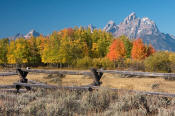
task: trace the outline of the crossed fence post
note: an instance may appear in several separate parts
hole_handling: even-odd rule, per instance
[[[102,83],[100,80],[103,74],[102,72],[97,72],[97,69],[93,68],[91,69],[92,75],[94,79],[93,83],[89,85],[96,86],[100,86]]]
[[[19,81],[22,83],[27,83],[28,81],[28,79],[26,78],[28,74],[29,73],[20,69],[16,69],[17,74],[19,75],[20,79]],[[17,92],[19,92],[19,91],[21,87],[20,85],[16,85]],[[25,88],[28,90],[31,90],[31,88],[26,86]]]

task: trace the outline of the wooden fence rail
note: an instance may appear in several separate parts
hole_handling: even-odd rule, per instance
[[[40,73],[53,74],[58,74],[71,75],[85,75],[92,76],[90,71],[81,71],[77,70],[73,71],[69,70],[56,70],[58,71],[53,70],[49,70],[35,69],[27,69],[29,70],[25,69],[21,69],[24,71],[29,72]]]
[[[175,77],[175,73],[163,73],[149,72],[145,72],[131,71],[127,71],[111,70],[104,70],[100,69],[96,71],[99,72],[105,73],[116,74],[121,74],[125,75],[138,76],[156,77]],[[89,71],[85,71],[73,70],[75,71],[67,70],[60,70],[54,71],[56,70],[51,70],[35,69],[22,69],[23,71],[28,72],[40,73],[53,74],[57,74],[72,75],[83,75],[92,76],[92,73]],[[15,72],[7,72],[5,73],[0,73],[0,76],[6,76],[17,75],[17,73]]]
[[[128,75],[137,76],[141,76],[156,77],[175,77],[175,73],[161,73],[151,72],[147,72],[131,71],[127,71],[111,70],[106,70],[100,69],[96,71],[99,72],[106,73],[115,74],[119,74]],[[61,71],[45,70],[37,69],[33,70],[35,69],[23,69],[24,71],[29,72],[41,73],[52,74],[58,74],[73,75],[83,75],[92,76],[92,73],[88,71],[81,71],[77,70],[71,71],[67,70]]]
[[[125,71],[111,70],[104,70],[100,69],[96,71],[99,72],[105,73],[116,74],[121,74],[125,75],[138,76],[155,77],[175,77],[175,73],[162,73],[150,72],[146,72],[132,71]]]
[[[0,85],[0,88],[3,89],[8,89],[15,88],[17,86],[13,85]]]
[[[20,85],[26,87],[24,86],[31,87],[43,88],[48,89],[55,89],[70,90],[84,90],[88,91],[97,90],[99,89],[99,87],[93,86],[90,87],[86,86],[82,87],[84,86],[80,87],[72,86],[56,86],[44,84],[37,84],[21,83],[14,83],[14,85],[12,85],[0,86],[1,89],[8,88],[8,89],[10,88],[14,88],[17,86],[15,85]],[[166,93],[162,92],[150,92],[142,91],[128,90],[124,89],[110,88],[104,88],[112,91],[120,91],[122,90],[135,93],[148,95],[153,95],[162,96],[171,97],[175,97],[175,94]],[[10,91],[15,92],[12,90],[8,90],[7,91],[8,93]],[[2,90],[5,92],[6,90]],[[18,91],[21,92],[21,90]],[[25,92],[24,89],[23,91]],[[103,89],[102,87],[101,89]]]
[[[35,87],[49,89],[62,89],[77,90],[85,90],[92,91],[92,87],[88,86],[79,86],[81,87],[77,86],[57,86],[45,84],[36,84],[22,83],[14,83],[15,86],[18,85],[26,87]]]
[[[16,72],[7,72],[3,73],[0,73],[0,76],[7,76],[18,75]]]

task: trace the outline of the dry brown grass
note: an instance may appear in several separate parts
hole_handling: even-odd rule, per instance
[[[15,75],[13,76],[0,76],[0,85],[4,85],[13,84],[13,82],[17,82],[15,81],[19,80],[19,76]]]
[[[125,89],[135,90],[144,91],[153,91],[162,92],[175,93],[175,81],[169,81],[162,78],[149,78],[151,77],[138,78],[134,77],[130,78],[120,78],[119,75],[105,74],[103,79],[102,77],[102,82],[103,82],[102,86],[110,87],[114,88]],[[156,88],[151,87],[155,84],[160,85]]]
[[[104,74],[101,80],[103,82],[102,86],[107,87],[123,89],[137,90],[142,91],[153,91],[162,92],[175,93],[175,81],[169,81],[162,78],[151,78],[147,77],[143,78],[138,78],[134,77],[130,78],[120,78],[120,76],[116,74],[115,75],[109,74]],[[61,79],[61,85],[66,86],[74,86],[87,85],[93,82],[92,78],[83,76],[81,75],[66,75],[65,77]],[[29,80],[33,80],[50,84],[56,85],[60,85],[60,83],[49,81],[51,80],[43,77],[49,76],[46,74],[36,74],[32,73],[27,76],[27,77]],[[20,79],[19,78],[18,76],[9,76],[5,77],[0,77],[0,85],[9,84],[13,84],[11,83],[15,82]],[[153,85],[158,85],[157,87],[153,88]]]
[[[61,79],[61,85],[64,86],[77,86],[86,85],[92,83],[93,79],[92,81],[92,78],[86,77],[82,75],[66,75],[65,77]],[[55,82],[50,81],[50,79],[43,78],[49,76],[46,74],[30,74],[26,77],[30,80],[33,80],[46,83],[56,85],[60,84]]]
[[[32,91],[24,93],[17,94],[11,93],[1,93],[0,100],[3,100],[3,105],[0,105],[0,114],[4,116],[70,116],[82,116],[86,115],[91,116],[174,116],[175,114],[174,110],[175,102],[175,98],[160,96],[145,95],[137,93],[129,92],[123,90],[117,91],[112,91],[105,89],[102,86],[99,90],[91,92],[87,91],[74,91],[58,90],[36,89],[36,91]]]

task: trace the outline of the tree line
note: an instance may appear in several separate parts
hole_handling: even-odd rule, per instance
[[[147,45],[142,42],[142,39],[136,39],[130,40],[125,36],[121,36],[117,38],[114,38],[111,33],[105,32],[100,29],[96,29],[92,32],[90,28],[76,27],[72,28],[66,28],[60,31],[54,31],[51,35],[47,36],[32,37],[27,39],[23,38],[18,38],[14,40],[9,41],[9,40],[5,38],[0,40],[0,65],[13,64],[25,64],[26,66],[30,66],[53,65],[59,67],[80,67],[78,68],[98,67],[111,68],[122,67],[127,68],[131,66],[137,65],[139,68],[139,64],[143,64],[149,56],[151,56],[156,52],[152,45]]]

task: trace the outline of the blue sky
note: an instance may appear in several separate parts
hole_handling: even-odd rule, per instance
[[[174,4],[175,6],[175,0],[0,0],[0,38],[12,36],[19,32],[25,34],[32,29],[34,29],[39,32],[45,35],[49,34],[55,30],[57,31],[61,29],[69,27],[80,26],[80,25],[85,26],[89,24],[92,24],[99,28],[103,28],[109,20],[113,20],[118,24],[127,16],[132,12],[135,12],[138,17],[142,17],[146,16],[153,20],[157,25],[161,32],[169,33],[175,35],[175,9]]]

